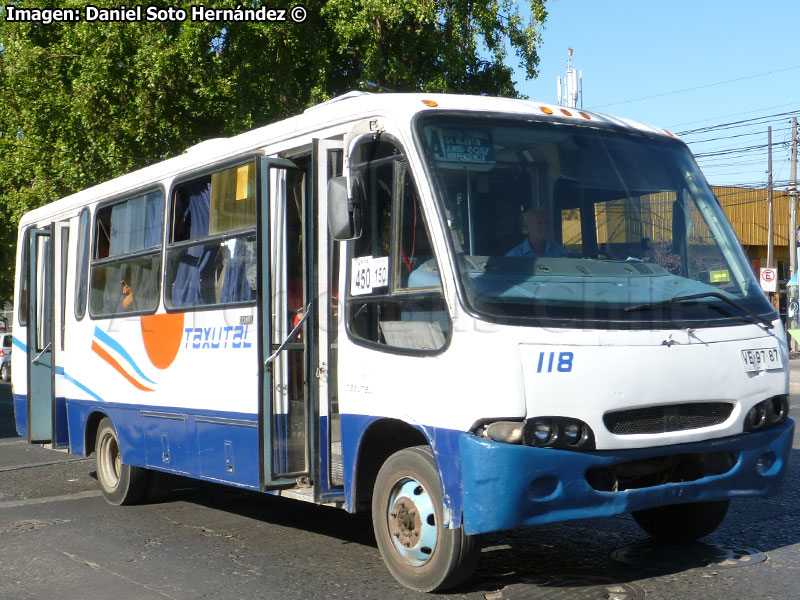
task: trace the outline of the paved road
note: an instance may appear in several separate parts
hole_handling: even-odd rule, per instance
[[[0,383],[0,599],[87,598],[126,600],[276,598],[430,598],[439,596],[412,593],[396,584],[382,564],[370,532],[368,516],[179,479],[170,480],[169,491],[147,504],[123,508],[108,506],[98,494],[93,461],[26,445],[13,432],[9,384]],[[781,496],[735,502],[723,526],[703,543],[671,549],[652,546],[629,517],[572,523],[487,536],[476,575],[465,585],[444,597],[470,600],[636,598],[736,600],[798,597],[800,586],[800,464],[800,441],[796,436],[792,466]]]

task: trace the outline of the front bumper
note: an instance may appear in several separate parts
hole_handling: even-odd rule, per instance
[[[612,451],[575,452],[498,443],[468,434],[459,437],[459,452],[461,461],[463,524],[467,535],[584,518],[605,517],[657,506],[752,496],[766,496],[776,492],[788,467],[795,423],[790,419],[786,423],[764,431],[679,445]],[[678,455],[702,455],[710,453],[728,454],[733,456],[733,466],[724,473],[703,476],[698,479],[618,491],[599,491],[591,486],[586,475],[590,469],[612,468],[625,463]]]

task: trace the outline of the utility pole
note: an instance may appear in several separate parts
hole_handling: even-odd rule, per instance
[[[794,276],[797,271],[797,183],[797,117],[792,117],[791,171],[789,191],[790,205],[789,246],[790,275]],[[798,331],[798,285],[787,287],[788,304],[787,317],[787,328],[791,331]],[[797,352],[798,344],[792,335],[791,349]]]
[[[768,228],[767,251],[767,268],[774,268],[774,240],[773,185],[772,145],[772,127],[768,126],[768,191]]]

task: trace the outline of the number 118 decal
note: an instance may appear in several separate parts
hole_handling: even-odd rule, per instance
[[[561,352],[557,353],[553,352],[540,352],[537,367],[537,373],[545,372],[550,373],[554,371],[559,372],[572,372],[573,360],[574,356],[572,352]]]

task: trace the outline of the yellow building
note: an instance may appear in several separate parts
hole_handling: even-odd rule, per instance
[[[767,266],[768,225],[769,220],[768,191],[764,189],[712,186],[713,190],[732,225],[755,269]],[[788,246],[789,196],[785,190],[773,190],[773,218],[774,227],[773,236],[775,264],[779,269],[779,280],[788,279]]]

